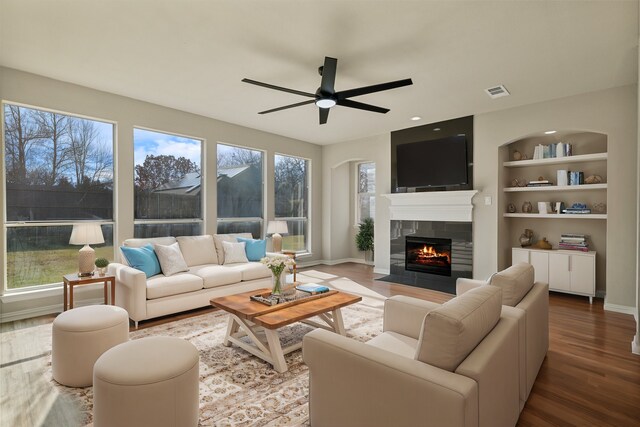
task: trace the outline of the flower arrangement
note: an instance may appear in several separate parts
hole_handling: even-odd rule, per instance
[[[278,257],[265,257],[260,260],[261,263],[266,265],[272,273],[273,277],[273,284],[272,295],[280,296],[282,292],[281,278],[280,277],[286,266],[287,267],[291,267],[295,265],[295,261],[291,258],[286,256],[282,256]]]
[[[269,256],[270,257],[265,257],[260,260],[261,263],[266,265],[273,274],[275,276],[279,277],[286,267],[292,267],[295,265],[295,261],[291,258],[286,256],[275,257]]]

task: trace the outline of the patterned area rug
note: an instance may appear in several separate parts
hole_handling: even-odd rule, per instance
[[[235,346],[227,347],[222,345],[227,323],[227,313],[217,311],[152,327],[131,333],[131,339],[162,335],[186,339],[197,347],[200,353],[200,426],[308,426],[308,370],[302,359],[302,350],[297,350],[285,356],[288,372],[278,374],[271,365]],[[366,304],[372,298],[366,298],[363,302],[341,309],[348,337],[361,341],[367,341],[382,331],[382,311],[379,304]],[[51,379],[51,366],[49,357],[46,376],[57,388],[61,394],[68,396],[79,404],[82,414],[82,426],[92,426],[92,388],[70,388],[59,385]],[[303,324],[294,324],[282,330],[281,337],[283,347],[300,340],[312,328]]]

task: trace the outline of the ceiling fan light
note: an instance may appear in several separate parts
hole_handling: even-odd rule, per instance
[[[315,101],[315,104],[320,108],[330,108],[336,105],[336,101],[334,99],[328,98],[320,98]]]

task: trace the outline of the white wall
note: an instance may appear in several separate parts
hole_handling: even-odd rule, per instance
[[[353,173],[345,175],[342,183],[332,182],[331,178],[334,174],[334,169],[341,167],[349,162],[376,162],[376,204],[375,213],[376,219],[374,224],[375,270],[382,273],[388,273],[389,265],[389,218],[387,201],[379,195],[390,193],[390,133],[323,147],[323,163],[324,167],[323,176],[324,181],[345,187],[351,198],[355,197],[354,191],[349,191],[349,187],[353,187]],[[340,192],[336,194],[332,193],[331,189],[326,186],[323,190],[323,207],[324,217],[323,228],[325,259],[330,260],[339,259],[332,254],[331,248],[338,247],[350,248],[353,244],[353,233],[336,233],[332,231],[331,213],[333,209],[341,209],[344,195]],[[349,221],[353,226],[354,216],[352,208],[349,213]]]
[[[320,259],[322,255],[322,147],[317,145],[272,134],[140,101],[11,69],[0,67],[0,99],[8,101],[113,121],[117,123],[115,159],[116,167],[116,189],[117,199],[115,209],[116,222],[114,243],[133,236],[133,182],[134,178],[133,157],[133,127],[138,126],[166,132],[187,135],[203,139],[206,157],[204,162],[205,182],[205,233],[212,234],[216,232],[217,202],[215,181],[216,173],[216,143],[220,142],[266,150],[267,168],[266,196],[267,200],[266,220],[274,217],[273,179],[273,154],[280,153],[311,159],[311,248],[312,256],[306,260]],[[0,312],[5,317],[16,311],[61,305],[62,299],[61,295],[41,301],[27,300],[10,304],[0,303]],[[4,266],[3,251],[0,251],[0,277],[4,277]],[[0,243],[5,241],[4,229],[0,229]],[[213,98],[210,102],[219,102]],[[69,272],[60,271],[61,275]]]

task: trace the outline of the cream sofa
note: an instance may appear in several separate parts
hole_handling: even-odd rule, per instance
[[[519,263],[493,275],[488,282],[469,279],[458,279],[456,285],[456,295],[462,295],[470,290],[489,284],[502,289],[503,302],[503,314],[518,320],[519,375],[520,389],[520,411],[524,408],[525,403],[528,398],[538,373],[547,353],[549,343],[548,296],[548,284],[540,282],[534,282],[534,269],[532,265],[525,263]]]
[[[383,333],[365,344],[321,329],[308,333],[303,340],[303,358],[309,369],[309,402],[310,422],[312,427],[366,426],[479,427],[515,426],[519,415],[518,388],[518,321],[502,313],[500,289],[488,286],[473,290],[442,305],[405,296],[395,296],[386,301],[384,309]]]
[[[123,246],[139,247],[149,244],[169,245],[178,242],[183,256],[189,268],[187,272],[182,272],[169,276],[160,274],[147,278],[144,273],[123,263],[113,263],[108,266],[108,273],[116,276],[116,293],[115,304],[127,310],[130,319],[135,322],[136,327],[140,321],[210,305],[210,298],[271,287],[271,274],[267,267],[258,262],[224,264],[223,241],[235,242],[237,237],[252,238],[250,233],[214,235],[129,239],[124,241]],[[121,261],[127,261],[121,254]]]

